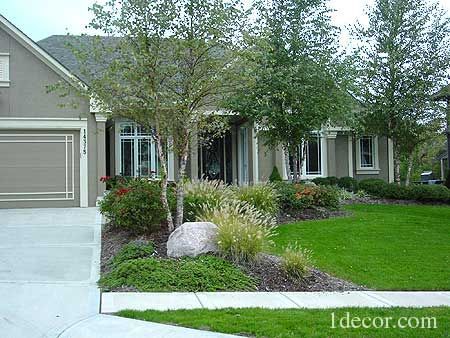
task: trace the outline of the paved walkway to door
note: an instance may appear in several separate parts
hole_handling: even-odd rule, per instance
[[[96,285],[99,275],[101,220],[96,208],[61,208],[56,209],[0,209],[0,337],[14,338],[55,337],[65,328],[75,322],[96,314],[99,310],[100,294]]]

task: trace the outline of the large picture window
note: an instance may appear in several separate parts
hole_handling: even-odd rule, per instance
[[[158,174],[158,159],[154,142],[151,131],[146,130],[140,126],[133,123],[120,123],[120,172],[122,176],[145,177],[156,177]]]

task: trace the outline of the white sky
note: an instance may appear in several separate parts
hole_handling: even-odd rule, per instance
[[[0,0],[0,14],[3,15],[25,33],[33,39],[37,41],[51,35],[68,33],[75,34],[86,33],[85,27],[89,22],[91,18],[88,9],[96,0]],[[341,43],[345,45],[348,40],[348,35],[345,31],[345,27],[356,22],[358,20],[364,22],[364,10],[367,5],[372,3],[374,0],[329,0],[330,7],[336,10],[332,17],[334,24],[343,29]],[[442,6],[450,13],[450,0],[439,0]],[[243,0],[249,3],[252,0]]]

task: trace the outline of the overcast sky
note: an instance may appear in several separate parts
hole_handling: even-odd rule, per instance
[[[0,14],[3,15],[25,33],[33,39],[37,41],[51,35],[68,33],[75,34],[86,33],[85,27],[91,18],[87,8],[97,1],[93,0],[0,0]],[[345,27],[356,22],[358,20],[364,22],[364,10],[367,5],[372,3],[374,0],[330,0],[329,5],[336,10],[332,17],[335,25],[343,28],[343,35],[341,41],[344,45],[346,43],[348,36],[345,31]],[[450,0],[439,0],[442,6],[450,13]],[[244,0],[249,2],[252,0]]]

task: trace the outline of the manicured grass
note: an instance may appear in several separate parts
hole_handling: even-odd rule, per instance
[[[367,205],[353,205],[345,208],[353,214],[347,217],[316,221],[299,222],[278,227],[273,252],[280,255],[287,243],[297,241],[304,247],[312,250],[314,263],[318,267],[337,276],[371,288],[389,290],[450,290],[450,207],[440,206]]]
[[[234,291],[255,290],[255,281],[229,262],[220,258],[212,256],[199,256],[195,258],[171,259],[154,258],[154,257],[127,260],[125,253],[117,256],[123,261],[115,264],[110,272],[102,276],[99,282],[99,286],[106,290],[120,288],[124,286],[133,287],[142,292],[171,292],[220,291]],[[132,251],[130,257],[134,257],[135,251]]]
[[[225,333],[261,337],[358,337],[444,337],[448,336],[450,328],[449,322],[450,308],[446,307],[432,308],[415,309],[407,308],[375,309],[359,308],[320,310],[279,310],[245,309],[205,310],[183,310],[162,312],[156,311],[134,311],[128,310],[117,313],[119,316],[168,324],[172,324],[199,329]],[[339,327],[339,319],[346,316],[347,311],[351,318],[357,316],[361,318],[368,317],[392,317],[388,328],[350,328],[344,329]],[[418,317],[421,324],[423,317],[436,317],[436,328],[429,328],[428,321],[424,320],[425,328],[393,328],[401,317]],[[335,315],[335,328],[332,328],[332,315],[333,311]],[[416,325],[416,320],[412,319],[411,324]],[[399,324],[407,323],[403,319]]]

